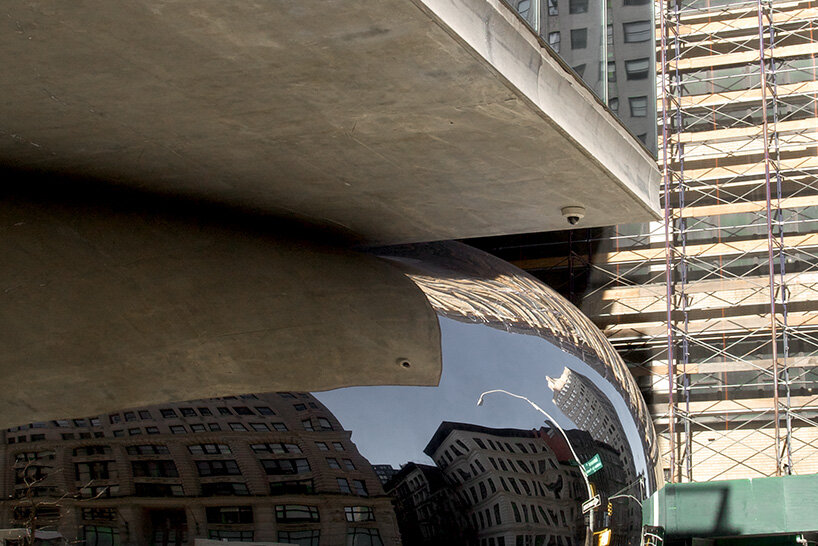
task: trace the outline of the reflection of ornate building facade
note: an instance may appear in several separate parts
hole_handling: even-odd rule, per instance
[[[88,418],[38,423],[6,430],[3,458],[7,463],[2,484],[0,516],[3,527],[24,527],[34,505],[40,528],[50,525],[69,540],[84,540],[87,546],[115,544],[189,544],[195,537],[244,541],[273,541],[309,545],[346,543],[358,546],[400,544],[394,511],[373,469],[351,441],[351,435],[317,399],[307,393],[280,393],[202,400],[153,406]]]
[[[480,546],[549,545],[569,546],[580,543],[584,534],[583,518],[579,508],[583,497],[583,486],[576,471],[560,463],[546,443],[532,431],[516,429],[496,429],[461,423],[443,422],[424,451],[434,460],[465,509],[464,513],[475,530]]]

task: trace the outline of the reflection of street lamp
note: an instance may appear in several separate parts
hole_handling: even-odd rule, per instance
[[[544,415],[560,432],[564,438],[571,452],[579,467],[580,472],[586,484],[589,500],[594,498],[593,492],[587,475],[579,458],[573,448],[565,432],[553,417],[536,404],[527,398],[501,389],[494,389],[482,393],[479,398],[477,403],[478,407],[483,405],[483,399],[485,395],[498,392],[526,401],[535,409]],[[591,529],[593,529],[593,508],[590,512],[590,517]]]

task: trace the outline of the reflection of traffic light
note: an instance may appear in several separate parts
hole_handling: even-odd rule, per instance
[[[608,502],[607,507],[607,512],[608,516],[612,516],[613,510],[613,506],[611,502]]]
[[[605,529],[595,534],[599,537],[598,538],[597,546],[609,546],[611,542],[611,533],[612,535],[611,529]]]

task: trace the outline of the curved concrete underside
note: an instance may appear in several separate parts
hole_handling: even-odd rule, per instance
[[[5,391],[0,399],[0,427],[73,415],[88,415],[129,407],[185,399],[282,390],[313,391],[352,385],[385,384],[436,385],[441,372],[438,320],[421,291],[395,267],[375,257],[284,236],[293,226],[257,219],[255,223],[214,206],[181,204],[176,199],[146,199],[132,192],[73,201],[53,186],[37,186],[29,192],[44,195],[43,199],[11,197],[0,192],[0,292],[0,373]],[[412,364],[408,369],[399,364],[404,358]]]
[[[583,204],[589,212],[578,228],[654,218],[658,207],[658,171],[647,153],[499,0],[399,0],[205,1],[137,0],[126,2],[9,1],[4,2],[0,36],[0,94],[0,166],[94,177],[112,183],[201,198],[334,225],[367,242],[380,244],[450,239],[566,228],[560,207]]]

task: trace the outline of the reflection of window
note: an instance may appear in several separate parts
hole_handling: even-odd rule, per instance
[[[337,482],[339,487],[340,492],[349,494],[351,491],[349,484],[349,482],[344,478],[337,478]]]
[[[195,461],[199,475],[203,477],[210,476],[237,475],[242,475],[236,461],[230,460],[211,460],[209,461]]]
[[[548,44],[556,53],[560,53],[560,32],[550,32],[548,35]]]
[[[333,430],[333,428],[331,424],[328,419],[319,416],[318,420],[321,430]]]
[[[530,8],[530,0],[519,0],[517,3],[516,9],[520,16],[527,20],[528,20],[529,16]]]
[[[569,13],[572,14],[586,13],[588,10],[588,0],[569,0]]]
[[[118,544],[120,543],[119,531],[112,527],[89,525],[85,525],[83,528],[84,539],[82,543],[88,546],[96,546]]]
[[[370,528],[359,528],[351,527],[347,529],[347,535],[346,544],[350,546],[383,546],[383,544],[378,529]]]
[[[197,444],[188,446],[188,449],[191,454],[228,454],[232,452],[227,444],[214,444]]]
[[[339,469],[341,468],[340,464],[337,459],[333,458],[326,458],[328,465],[331,469]]]
[[[170,460],[159,460],[157,461],[133,461],[131,464],[134,477],[150,477],[154,478],[165,477],[178,477],[178,472],[174,461]]]
[[[210,539],[224,541],[230,541],[251,542],[254,538],[254,532],[247,530],[223,530],[210,530],[208,531]]]
[[[613,26],[609,24],[608,26],[607,24],[606,35],[607,45],[612,46],[614,45],[613,34]]]
[[[261,460],[261,462],[267,475],[282,475],[306,473],[310,472],[311,468],[307,459],[277,459],[273,460]]]
[[[629,5],[627,6],[636,5],[645,5],[649,4],[652,0],[624,0],[624,5]]]
[[[624,35],[624,39],[626,43],[646,42],[651,39],[652,25],[650,20],[642,20],[627,23],[623,23]]]
[[[587,28],[581,28],[579,29],[572,29],[570,34],[571,38],[571,49],[585,49],[587,46]]]
[[[625,67],[628,80],[636,80],[645,79],[648,77],[649,63],[649,58],[639,58],[641,59],[625,60]]]
[[[320,520],[318,508],[314,506],[302,505],[294,505],[278,505],[275,507],[276,515],[276,521],[279,523],[294,523],[319,522]]]
[[[629,100],[630,108],[632,117],[646,117],[647,113],[647,96],[640,96],[638,97],[630,97]]]
[[[274,453],[278,454],[293,453],[302,453],[301,449],[297,444],[275,443],[267,443],[265,444],[252,444],[251,449],[256,453]]]
[[[548,15],[553,16],[559,15],[558,14],[558,0],[548,0]]]
[[[368,491],[365,482],[362,480],[353,480],[353,486],[357,495],[364,496],[368,496]]]
[[[302,546],[318,546],[319,542],[320,530],[302,530],[300,531],[278,531],[278,542],[298,544]]]
[[[615,61],[609,61],[607,64],[607,81],[612,83],[616,81],[616,66]]]
[[[642,143],[647,145],[646,139],[647,137],[647,133],[645,133],[637,135],[637,137]]]
[[[224,507],[207,507],[206,512],[207,522],[215,524],[234,524],[253,523],[253,516],[252,507],[248,506],[228,506]]]
[[[346,521],[352,522],[375,521],[374,511],[371,507],[363,506],[348,506],[344,508],[345,511]]]
[[[571,68],[577,73],[577,74],[581,79],[584,75],[584,71],[586,67],[585,63]]]
[[[246,484],[237,482],[217,482],[213,483],[202,483],[202,496],[212,496],[235,495],[244,496],[249,494]]]
[[[609,99],[609,108],[614,112],[618,112],[619,106],[619,99],[617,98],[613,98]],[[544,470],[541,470],[540,473],[544,473]]]

